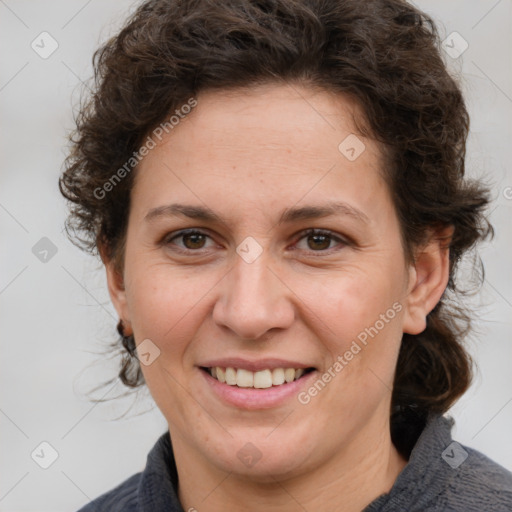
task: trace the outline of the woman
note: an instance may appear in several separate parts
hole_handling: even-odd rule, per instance
[[[482,184],[463,180],[468,117],[460,89],[447,72],[438,51],[438,38],[431,19],[401,0],[184,2],[156,0],[143,3],[119,34],[95,54],[97,90],[80,115],[73,148],[59,186],[73,208],[68,224],[84,247],[99,253],[105,265],[110,295],[120,318],[118,328],[125,351],[119,377],[131,388],[146,384],[170,426],[148,456],[146,469],[81,510],[306,510],[381,511],[512,510],[512,474],[483,455],[451,440],[452,420],[442,416],[470,384],[471,364],[462,344],[470,319],[454,305],[455,271],[462,254],[493,232],[483,214],[489,197]]]

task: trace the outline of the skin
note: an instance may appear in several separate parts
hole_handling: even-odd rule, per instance
[[[337,148],[348,135],[356,133],[352,117],[362,115],[349,99],[301,86],[266,85],[248,90],[204,92],[197,97],[198,106],[140,162],[132,192],[123,271],[117,271],[114,262],[105,260],[110,295],[128,334],[134,333],[137,344],[149,338],[161,352],[151,365],[141,365],[150,392],[168,422],[180,480],[179,496],[185,510],[249,510],[329,510],[358,511],[390,488],[407,462],[395,450],[389,435],[389,415],[392,384],[402,333],[418,334],[425,329],[425,318],[438,302],[448,282],[448,252],[434,236],[416,253],[415,264],[407,265],[401,245],[398,220],[389,191],[381,177],[382,151],[375,141],[358,136],[367,148],[355,161],[349,161]],[[360,334],[398,301],[402,310],[307,404],[301,404],[295,396],[277,407],[250,411],[228,405],[213,393],[197,365],[208,359],[226,357],[294,359],[316,368],[320,377]],[[278,224],[282,210],[310,205],[320,206],[330,201],[342,201],[365,213],[367,223],[342,214]],[[173,203],[207,207],[224,220],[206,221],[174,215],[145,218],[151,209]],[[250,235],[261,246],[262,254],[249,265],[235,250]],[[256,464],[249,468],[237,456],[238,451],[250,441],[262,456]],[[301,233],[310,227],[331,231],[333,236],[319,240]],[[207,235],[203,238],[175,237],[176,231],[195,227]]]

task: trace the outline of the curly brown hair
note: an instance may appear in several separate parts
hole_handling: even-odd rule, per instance
[[[361,132],[378,140],[386,148],[384,173],[400,220],[402,242],[408,263],[414,261],[414,250],[425,241],[430,227],[453,226],[454,232],[450,245],[449,283],[441,299],[428,317],[426,329],[419,335],[403,334],[392,396],[391,422],[393,442],[406,454],[412,442],[401,428],[412,420],[422,425],[429,413],[443,413],[465,392],[471,381],[472,363],[461,342],[470,329],[470,313],[455,299],[462,291],[456,284],[456,268],[462,256],[478,242],[494,234],[483,213],[490,200],[488,188],[480,181],[464,179],[466,140],[469,128],[469,119],[460,87],[448,72],[441,56],[438,30],[428,16],[402,0],[230,0],[153,0],[142,3],[117,36],[109,40],[95,54],[93,60],[96,81],[94,91],[79,113],[70,153],[59,184],[61,192],[72,204],[67,224],[69,236],[81,247],[94,253],[99,249],[122,270],[124,245],[134,172],[128,172],[107,195],[97,192],[139,148],[150,132],[180,106],[203,90],[237,88],[270,83],[299,83],[348,96],[360,106],[365,118],[358,120]],[[136,387],[144,383],[138,360],[132,356],[134,339],[123,338],[125,349],[120,376],[126,386]],[[473,269],[482,278],[480,259]]]

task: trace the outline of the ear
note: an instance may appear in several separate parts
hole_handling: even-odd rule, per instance
[[[102,245],[99,249],[102,261],[105,266],[108,290],[113,304],[120,318],[123,321],[124,333],[128,336],[134,333],[131,325],[124,282],[123,272],[115,258],[109,257],[105,249]]]
[[[409,278],[408,294],[405,300],[405,310],[403,328],[403,332],[415,335],[424,331],[426,327],[426,317],[436,306],[446,288],[449,277],[449,247],[454,231],[453,225],[430,231],[428,241],[418,249],[415,255],[415,263],[411,264]]]

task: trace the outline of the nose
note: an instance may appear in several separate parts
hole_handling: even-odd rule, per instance
[[[255,261],[249,264],[241,258],[237,258],[232,269],[222,281],[220,294],[214,307],[213,318],[217,325],[230,329],[239,339],[250,340],[257,340],[263,337],[272,329],[285,329],[291,326],[295,317],[295,309],[291,299],[292,293],[279,277],[277,271],[270,268],[267,259],[263,254]]]

